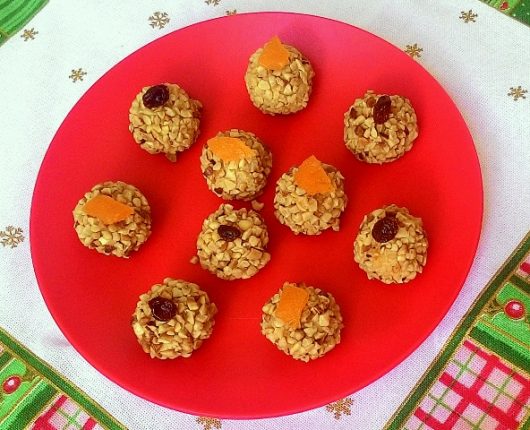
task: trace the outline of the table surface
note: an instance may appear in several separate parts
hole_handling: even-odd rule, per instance
[[[249,4],[237,0],[169,1],[139,4],[132,0],[112,4],[96,0],[87,5],[81,2],[50,2],[27,24],[0,47],[0,103],[4,114],[0,118],[0,272],[0,325],[86,393],[128,428],[180,428],[200,429],[345,428],[381,429],[385,425],[441,349],[457,324],[494,273],[530,229],[530,170],[528,166],[530,159],[530,77],[530,28],[476,0],[419,3],[412,0],[366,2],[346,0],[316,3],[287,0],[281,3],[258,0]],[[115,64],[145,44],[165,34],[193,23],[229,14],[276,10],[314,14],[346,22],[378,35],[409,54],[440,82],[458,106],[472,134],[482,167],[485,204],[482,234],[474,264],[460,295],[442,322],[423,344],[401,364],[376,382],[333,405],[286,417],[262,420],[235,421],[191,416],[154,405],[123,390],[97,372],[68,343],[52,319],[40,295],[33,271],[28,241],[30,204],[37,173],[48,146],[60,124],[74,104],[93,83]],[[444,151],[444,143],[439,141],[440,151]]]

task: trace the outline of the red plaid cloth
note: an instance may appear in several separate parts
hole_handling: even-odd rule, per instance
[[[103,430],[89,415],[74,402],[64,395],[60,395],[44,413],[39,417],[35,421],[31,428],[37,430]]]
[[[517,372],[497,356],[481,349],[467,339],[455,352],[439,379],[433,385],[405,426],[406,430],[447,430],[451,429],[466,430],[516,430],[524,417],[530,413],[530,378]]]

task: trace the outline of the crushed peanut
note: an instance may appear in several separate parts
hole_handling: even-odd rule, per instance
[[[260,211],[264,208],[265,204],[256,200],[252,200],[251,204],[252,208],[256,211]]]

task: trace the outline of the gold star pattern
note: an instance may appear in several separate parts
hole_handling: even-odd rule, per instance
[[[3,247],[7,247],[14,248],[24,241],[23,229],[12,226],[7,226],[4,231],[0,231],[0,242]]]
[[[525,94],[528,93],[528,90],[524,89],[520,86],[516,87],[510,87],[510,91],[507,95],[511,97],[513,97],[514,101],[516,101],[521,98],[522,99],[526,99],[526,98]]]
[[[476,22],[476,18],[478,17],[478,14],[472,12],[474,11],[470,10],[467,12],[463,11],[462,10],[459,18],[463,20],[465,22],[463,23]]]
[[[337,420],[341,419],[343,414],[346,415],[351,415],[351,407],[354,401],[349,397],[342,399],[327,405],[325,410],[334,414],[334,418]]]
[[[215,418],[202,417],[198,417],[196,420],[198,424],[202,425],[203,426],[203,430],[209,430],[220,429],[222,428],[222,424],[220,420]]]
[[[26,42],[30,40],[34,40],[36,35],[38,34],[38,31],[34,31],[36,30],[33,28],[29,29],[24,29],[23,34],[22,32],[21,36],[24,40],[24,42]]]
[[[83,81],[85,75],[86,77],[87,73],[88,72],[83,71],[82,68],[78,68],[80,69],[72,69],[70,74],[69,77],[74,83],[78,81]]]
[[[170,19],[167,13],[165,12],[155,11],[152,16],[149,16],[148,21],[150,22],[149,24],[152,28],[156,28],[161,29],[163,28],[169,23]]]
[[[205,0],[205,2],[207,5],[211,5],[216,6],[220,3],[221,0]]]
[[[225,13],[226,16],[235,15],[237,12],[237,10],[235,9],[231,10],[226,10]]]
[[[415,43],[412,45],[406,45],[406,49],[403,51],[406,53],[412,58],[420,58],[421,56],[421,52],[424,50]]]

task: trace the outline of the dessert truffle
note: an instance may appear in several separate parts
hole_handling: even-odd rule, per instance
[[[143,88],[133,101],[129,111],[129,117],[130,123],[129,128],[135,141],[146,151],[151,154],[163,153],[171,161],[176,161],[178,153],[188,149],[195,141],[199,133],[199,128],[202,105],[199,101],[192,99],[178,84],[165,83]]]
[[[340,217],[347,204],[347,197],[344,191],[344,179],[341,173],[335,167],[321,162],[312,155],[298,167],[294,167],[282,175],[277,182],[274,201],[275,215],[280,222],[288,227],[296,234],[319,235],[323,231],[330,228],[339,231]]]
[[[275,36],[261,48],[251,55],[245,77],[246,86],[252,103],[263,112],[271,115],[280,114],[289,114],[297,112],[306,107],[312,90],[312,83],[314,72],[310,62],[295,48],[281,42],[279,38]]]
[[[307,361],[321,357],[334,348],[340,341],[340,332],[343,326],[343,322],[339,306],[331,294],[303,283],[292,283],[286,282],[280,290],[262,308],[263,313],[261,325],[262,334],[280,350],[298,360]]]
[[[409,100],[399,95],[376,94],[372,91],[368,91],[363,98],[357,99],[344,115],[344,138],[346,146],[361,162],[380,164],[393,161],[401,157],[412,148],[413,142],[418,137],[418,127],[416,114]]]
[[[412,216],[406,208],[392,204],[373,211],[364,217],[357,236],[354,242],[354,258],[362,270],[366,272],[369,279],[377,279],[387,284],[409,282],[422,272],[427,260],[428,241],[420,218]]]
[[[147,200],[138,188],[120,181],[114,182],[108,181],[95,186],[80,199],[73,211],[74,225],[75,230],[82,244],[103,254],[121,257],[128,257],[132,252],[137,250],[149,238],[151,231],[151,210]]]
[[[216,304],[210,302],[208,295],[195,284],[187,281],[166,278],[162,284],[156,284],[146,293],[141,295],[132,318],[131,324],[138,341],[146,353],[150,354],[151,358],[170,359],[181,357],[190,357],[193,352],[201,346],[204,340],[210,337],[215,322],[214,317],[217,312]]]
[[[230,204],[222,204],[218,209],[204,220],[201,231],[197,240],[197,253],[201,266],[218,277],[225,280],[246,279],[253,276],[269,262],[271,256],[266,250],[269,239],[267,228],[263,219],[257,212],[244,208],[237,210]]]
[[[252,200],[262,193],[272,166],[272,156],[270,150],[252,133],[235,129],[219,133],[216,137],[209,139],[203,148],[200,159],[202,173],[206,180],[209,189],[219,196],[226,200]]]

